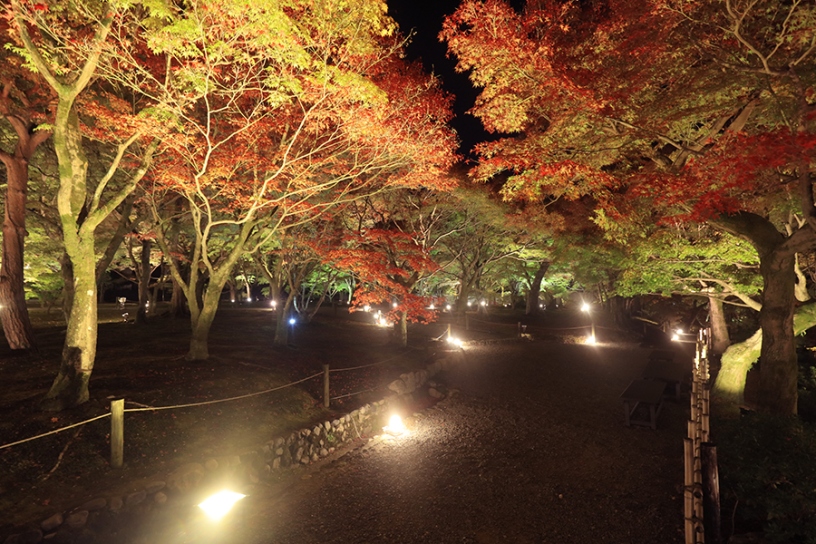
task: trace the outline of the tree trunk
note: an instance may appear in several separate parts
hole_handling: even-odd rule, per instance
[[[44,410],[60,410],[81,404],[89,399],[88,384],[93,368],[96,350],[97,332],[97,306],[94,245],[92,239],[90,243],[66,244],[66,248],[71,258],[74,280],[74,298],[67,324],[66,337],[64,344],[60,370],[42,404]]]
[[[284,300],[283,297],[279,297],[276,312],[276,323],[275,336],[273,342],[276,345],[285,346],[289,344],[289,330],[290,325],[288,321],[295,296],[294,292],[290,291]]]
[[[760,357],[760,379],[757,409],[779,415],[792,415],[797,413],[797,388],[798,366],[795,348],[794,323],[796,274],[795,269],[795,253],[811,251],[816,241],[816,235],[807,224],[787,238],[766,218],[745,211],[711,220],[714,224],[751,242],[760,257],[760,272],[763,278],[762,308],[759,315],[762,337]]]
[[[28,175],[28,161],[22,157],[14,157],[14,160],[3,161],[6,167],[7,186],[5,198],[5,210],[3,226],[2,257],[0,264],[0,322],[10,349],[21,350],[34,347],[33,331],[26,305],[24,285],[24,254],[26,198]]]
[[[407,320],[407,311],[401,311],[399,315],[399,320],[394,324],[394,328],[395,336],[398,340],[397,339],[398,344],[402,347],[408,347]]]
[[[15,115],[11,115],[6,112],[6,118],[15,130],[17,141],[13,155],[0,150],[0,159],[6,168],[6,178],[7,184],[5,194],[2,252],[0,263],[0,322],[9,347],[14,350],[29,349],[35,346],[33,332],[25,300],[24,279],[24,245],[26,233],[26,203],[28,179],[28,165],[38,146],[50,136],[50,131],[34,131],[33,124]]]
[[[732,415],[738,414],[738,407],[744,403],[744,393],[747,375],[749,370],[760,356],[762,341],[762,331],[758,330],[747,340],[730,346],[724,353],[721,360],[721,367],[712,388],[712,393],[716,399],[720,412]],[[793,331],[794,335],[798,335],[816,325],[816,303],[799,307],[794,315]]]
[[[208,350],[208,339],[210,330],[216,314],[221,291],[223,289],[224,281],[218,286],[212,279],[202,294],[202,304],[191,308],[190,316],[191,318],[191,332],[190,347],[189,351],[184,358],[189,361],[202,361],[208,359],[209,355]]]
[[[725,318],[723,307],[723,302],[718,298],[709,295],[708,299],[709,305],[709,313],[712,335],[712,352],[721,356],[731,344],[727,324]]]
[[[543,261],[540,264],[531,283],[527,296],[525,315],[535,315],[539,313],[539,299],[541,283],[550,265],[549,261]]]
[[[797,413],[798,392],[797,387],[798,367],[793,330],[793,322],[795,303],[794,289],[796,278],[794,270],[795,254],[776,250],[761,260],[760,267],[764,282],[762,306],[759,316],[760,325],[762,332],[762,342],[760,358],[760,382],[758,403],[761,410],[781,415],[791,415]]]
[[[147,314],[149,294],[149,285],[152,271],[150,262],[151,242],[149,239],[142,239],[142,249],[140,267],[138,273],[138,308],[135,323],[140,325],[147,323]]]
[[[172,293],[170,303],[170,316],[176,318],[187,315],[189,311],[187,307],[187,300],[183,286],[173,277],[171,277],[172,287]]]

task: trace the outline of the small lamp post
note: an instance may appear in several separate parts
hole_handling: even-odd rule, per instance
[[[591,326],[591,333],[588,339],[588,343],[592,344],[596,344],[596,337],[594,321],[592,314],[590,305],[588,303],[584,302],[581,307],[581,310],[589,315],[590,322]]]

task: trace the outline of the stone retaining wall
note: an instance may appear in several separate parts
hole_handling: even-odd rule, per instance
[[[238,487],[253,485],[277,472],[299,465],[307,465],[327,456],[356,439],[379,433],[394,410],[405,404],[412,394],[428,385],[427,393],[434,398],[443,398],[442,387],[429,379],[464,358],[461,351],[440,352],[436,360],[423,370],[405,373],[387,386],[394,394],[382,400],[368,404],[338,418],[295,431],[286,436],[269,439],[260,448],[237,455],[211,458],[181,466],[163,478],[157,478],[144,487],[125,494],[93,498],[67,511],[55,513],[44,520],[24,526],[2,540],[3,544],[37,544],[44,542],[74,543],[85,529],[93,525],[94,518],[105,512],[116,515],[123,514],[132,509],[159,507],[169,500],[176,500],[195,492],[209,483],[228,479]]]

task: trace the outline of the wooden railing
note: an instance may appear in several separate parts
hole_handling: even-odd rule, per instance
[[[711,544],[721,543],[720,530],[719,489],[716,448],[710,440],[710,373],[708,356],[710,336],[710,330],[702,329],[699,333],[696,345],[690,401],[690,418],[688,422],[688,437],[684,439],[684,453],[685,469],[684,494],[685,544],[701,544],[707,541]]]

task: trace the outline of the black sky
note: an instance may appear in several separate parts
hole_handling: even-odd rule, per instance
[[[445,89],[456,96],[455,109],[456,116],[452,123],[462,142],[462,153],[467,154],[474,144],[489,138],[479,120],[465,113],[473,104],[478,91],[472,87],[466,75],[455,73],[453,60],[446,57],[446,45],[440,42],[437,37],[441,29],[443,18],[455,11],[461,0],[388,0],[389,13],[397,22],[403,34],[413,33],[412,40],[408,47],[408,55],[411,60],[421,59],[427,71],[435,73],[442,79]]]

